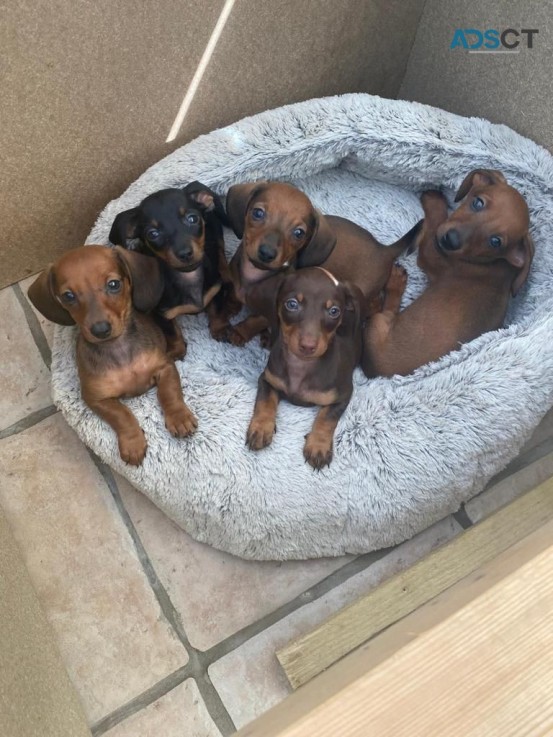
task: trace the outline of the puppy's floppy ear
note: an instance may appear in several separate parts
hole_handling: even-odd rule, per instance
[[[314,220],[313,233],[309,241],[305,247],[301,249],[297,256],[296,265],[301,268],[320,265],[329,257],[336,243],[336,236],[325,216],[315,209],[313,214]]]
[[[226,206],[227,217],[234,232],[238,238],[243,238],[245,219],[249,204],[253,197],[263,190],[263,183],[257,182],[253,183],[239,184],[231,186],[227,193]]]
[[[341,325],[338,330],[339,335],[351,335],[359,328],[361,321],[361,306],[363,299],[362,291],[355,285],[349,282],[341,282],[340,287],[343,293],[345,308],[345,313],[342,317]]]
[[[30,300],[37,310],[49,320],[55,323],[63,325],[75,325],[75,322],[66,309],[65,310],[56,297],[55,292],[55,274],[54,265],[50,265],[46,270],[42,272],[34,282],[30,286],[27,292]]]
[[[264,317],[269,321],[272,332],[278,325],[277,300],[288,274],[278,273],[260,281],[256,284],[251,285],[247,290],[246,301],[246,306],[254,313]]]
[[[109,239],[112,244],[122,246],[126,248],[127,240],[136,238],[138,234],[138,212],[139,208],[136,207],[118,214],[115,219],[110,230]]]
[[[458,190],[454,201],[457,202],[463,199],[473,186],[484,186],[493,184],[506,183],[506,179],[502,173],[496,170],[482,169],[477,169],[472,171],[465,177]]]
[[[132,302],[136,309],[142,312],[149,312],[157,306],[162,296],[164,285],[163,278],[157,258],[126,250],[120,246],[115,246],[114,251],[117,259],[130,280],[132,292]]]
[[[529,233],[526,233],[518,244],[509,250],[506,256],[507,261],[520,270],[513,282],[511,288],[511,294],[515,297],[527,279],[535,251],[533,241]]]
[[[193,181],[183,188],[183,192],[193,200],[202,211],[216,214],[226,225],[227,222],[227,216],[222,202],[220,198],[215,192],[205,185],[198,181]]]

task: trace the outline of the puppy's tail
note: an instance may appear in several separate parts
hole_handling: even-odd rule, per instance
[[[394,243],[386,247],[393,255],[394,259],[398,257],[405,252],[408,255],[414,252],[418,244],[418,237],[421,232],[424,221],[422,218],[410,230]]]

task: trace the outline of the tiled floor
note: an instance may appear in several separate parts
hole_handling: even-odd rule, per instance
[[[49,393],[49,369],[52,326],[36,314],[25,298],[28,281],[0,291],[0,501],[21,548],[36,590],[55,632],[66,667],[79,694],[94,735],[117,737],[206,737],[228,735],[285,697],[290,690],[274,655],[276,649],[305,632],[347,604],[510,499],[553,474],[553,415],[548,415],[518,459],[482,494],[463,510],[393,550],[340,559],[282,563],[245,562],[195,542],[126,482],[92,457],[52,405]]]

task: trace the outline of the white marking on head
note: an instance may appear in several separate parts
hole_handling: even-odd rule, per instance
[[[335,278],[336,277],[327,270],[322,267],[318,266],[314,267],[322,271],[330,278],[333,283],[335,287],[339,286],[339,281]]]

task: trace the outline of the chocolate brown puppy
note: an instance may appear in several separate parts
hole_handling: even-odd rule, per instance
[[[269,445],[275,432],[277,409],[281,396],[295,404],[306,406],[316,405],[320,408],[311,431],[306,437],[303,456],[313,468],[318,470],[331,463],[333,451],[333,439],[335,428],[349,401],[353,390],[352,373],[360,358],[361,346],[360,293],[357,288],[339,283],[332,274],[319,267],[312,267],[284,276],[277,277],[273,280],[276,296],[273,305],[274,342],[265,370],[259,379],[255,408],[247,433],[247,445],[253,450],[259,450]]]
[[[254,314],[230,331],[229,338],[234,344],[243,345],[268,325],[263,317],[255,314],[255,305],[249,299],[251,288],[263,281],[292,267],[298,269],[318,265],[328,269],[338,280],[356,285],[362,296],[361,311],[365,314],[372,298],[383,289],[394,261],[412,242],[418,226],[392,245],[384,247],[366,230],[344,218],[322,214],[315,209],[307,196],[293,185],[277,182],[257,182],[232,186],[228,193],[226,207],[229,220],[237,236],[242,239],[229,267],[236,299],[227,313],[229,317],[242,304],[248,305]]]
[[[498,329],[503,325],[510,297],[516,295],[527,279],[534,253],[534,247],[529,231],[529,214],[527,205],[520,193],[508,184],[500,171],[478,169],[468,174],[457,192],[456,201],[463,200],[459,208],[449,215],[445,198],[437,191],[425,192],[422,197],[425,218],[418,245],[418,263],[428,277],[429,285],[422,295],[400,313],[400,300],[406,285],[406,276],[402,269],[395,268],[386,287],[383,310],[372,318],[364,331],[363,369],[367,376],[406,375],[425,364],[436,360],[486,332]]]
[[[197,421],[184,402],[179,375],[173,360],[167,353],[167,342],[162,330],[147,312],[155,308],[161,295],[163,284],[156,261],[140,254],[126,251],[120,247],[87,246],[69,251],[40,275],[28,290],[29,297],[37,309],[51,321],[64,325],[78,325],[77,362],[83,398],[90,408],[111,426],[117,435],[121,458],[129,464],[140,465],[146,453],[147,445],[144,434],[133,414],[120,398],[141,395],[156,384],[159,401],[164,412],[167,430],[176,437],[184,437],[196,431]]]

